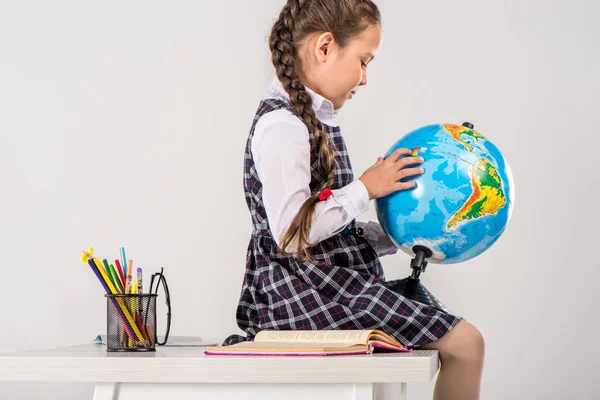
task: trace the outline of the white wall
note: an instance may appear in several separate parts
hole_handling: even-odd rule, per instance
[[[235,313],[251,226],[242,188],[242,163],[246,137],[259,99],[272,75],[266,37],[284,1],[92,1],[0,1],[0,266],[2,275],[0,353],[88,342],[105,327],[105,304],[100,285],[79,259],[80,251],[93,244],[99,256],[117,258],[119,246],[125,246],[129,256],[149,273],[164,265],[173,297],[173,334],[194,334],[219,342],[237,330]],[[542,0],[401,2],[396,0],[378,0],[384,19],[383,45],[369,69],[370,83],[339,115],[357,177],[407,131],[429,123],[470,121],[502,150],[512,166],[516,187],[516,205],[508,231],[489,251],[469,262],[449,267],[429,266],[423,281],[451,310],[479,326],[487,339],[487,354],[482,393],[483,399],[590,399],[600,397],[597,337],[599,332],[596,245],[599,219],[596,207],[600,181],[595,154],[600,145],[600,104],[598,3],[591,0],[552,2]],[[77,399],[92,395],[92,385],[2,383],[0,399],[68,398]],[[408,275],[409,256],[399,254],[382,259],[389,280]],[[409,385],[412,400],[430,398],[434,383]],[[376,220],[374,207],[360,219]]]

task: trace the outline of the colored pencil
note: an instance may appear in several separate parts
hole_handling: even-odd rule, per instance
[[[125,255],[125,251],[124,247],[121,247],[120,250],[122,264],[124,275],[125,276],[129,275],[128,274],[127,265],[127,260]]]
[[[111,281],[113,285],[117,288],[117,284],[112,275],[110,269],[109,265],[106,259],[103,259],[102,262],[104,268],[108,277]]]
[[[139,341],[143,341],[143,337],[135,325],[135,323],[132,318],[128,311],[121,302],[117,302],[125,320],[130,323],[130,329],[132,329]],[[93,262],[96,264],[110,291],[109,294],[117,294],[117,291],[108,278],[106,274],[103,270],[101,266],[100,261],[96,258],[92,258]]]
[[[134,334],[131,327],[126,320],[127,320],[119,306],[117,305],[114,298],[110,298],[111,302],[117,313],[120,320],[121,320],[122,324],[130,337],[135,338]],[[103,277],[97,265],[93,259],[89,259],[88,263],[98,278],[108,295],[112,293],[106,281]]]
[[[126,275],[124,274],[123,269],[118,259],[115,259],[115,265],[120,277],[123,284],[125,287],[126,279]]]
[[[119,293],[124,293],[124,287],[119,276],[118,275],[113,265],[111,264],[109,265],[112,276],[113,275],[115,282],[116,280],[117,285],[119,288]]]

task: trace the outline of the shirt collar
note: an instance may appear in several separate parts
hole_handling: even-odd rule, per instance
[[[312,107],[317,118],[323,123],[330,126],[337,126],[336,118],[338,114],[338,110],[335,110],[332,102],[305,86],[306,91],[310,96],[312,100]],[[283,87],[276,75],[268,89],[267,94],[271,97],[282,99],[282,100],[289,101],[289,96]]]

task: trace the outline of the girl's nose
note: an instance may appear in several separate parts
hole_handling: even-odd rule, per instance
[[[366,85],[367,83],[367,74],[365,70],[362,75],[362,78],[360,83],[361,87],[362,85]]]

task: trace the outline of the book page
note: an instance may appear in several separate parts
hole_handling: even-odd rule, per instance
[[[254,341],[257,342],[274,342],[297,343],[328,343],[326,344],[336,343],[349,345],[354,344],[366,344],[369,336],[374,330],[326,330],[308,331],[304,330],[296,331],[279,331],[263,330],[256,335]]]
[[[404,347],[404,346],[392,337],[384,332],[382,331],[376,331],[376,332],[372,334],[369,338],[369,343],[374,342],[378,342],[387,343],[397,347]]]
[[[317,350],[321,351],[325,349],[339,349],[343,348],[354,349],[367,349],[367,345],[350,345],[342,343],[331,343],[313,342],[309,343],[305,342],[298,343],[284,342],[255,342],[250,341],[246,342],[241,342],[230,346],[216,347],[220,351],[230,351],[235,352],[241,349],[264,350],[282,349],[289,350]]]

